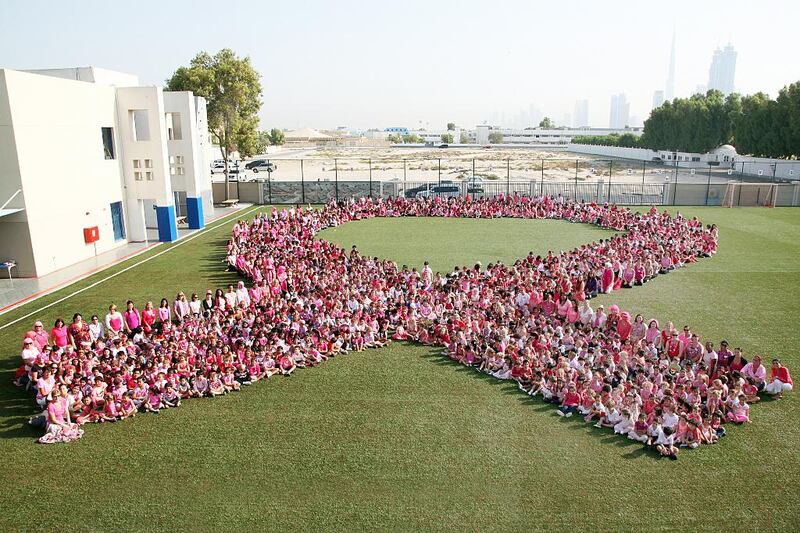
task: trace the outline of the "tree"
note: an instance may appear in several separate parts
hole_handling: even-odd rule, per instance
[[[282,130],[276,128],[272,128],[269,134],[271,144],[278,146],[285,144],[285,136]]]
[[[262,154],[266,153],[267,149],[271,144],[270,133],[266,131],[259,131],[257,135],[256,154]]]
[[[460,135],[459,143],[462,144],[469,144],[471,141],[469,135],[465,132],[461,131],[463,132]]]
[[[389,134],[387,137],[387,141],[394,144],[399,144],[403,142],[403,141],[402,137],[398,134]]]
[[[419,144],[424,142],[424,140],[420,136],[416,134],[410,133],[411,134],[406,134],[402,136],[402,142],[405,143],[414,143]]]
[[[232,50],[225,48],[213,56],[205,52],[200,52],[193,58],[188,66],[179,67],[165,84],[169,91],[189,91],[206,99],[208,128],[213,140],[218,144],[225,164],[226,200],[228,197],[228,157],[231,152],[238,150],[242,156],[251,155],[257,151],[258,143],[258,113],[262,105],[262,91],[259,73],[254,70],[249,57],[239,58]]]
[[[544,117],[540,122],[539,124],[539,128],[544,129],[553,129],[555,126],[552,120],[548,117]]]
[[[441,135],[441,139],[442,143],[449,144],[453,143],[454,142],[454,138],[453,134],[450,133],[446,133]]]
[[[455,123],[450,122],[448,123],[447,124],[447,130],[450,131],[455,131]]]
[[[498,131],[492,131],[494,132],[490,132],[488,137],[491,144],[501,144],[503,141],[503,136],[502,132]]]

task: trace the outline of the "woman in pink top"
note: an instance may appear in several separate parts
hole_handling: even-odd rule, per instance
[[[109,307],[109,312],[106,316],[106,327],[110,337],[115,337],[124,329],[124,319],[121,313],[118,312],[115,304],[111,304]]]
[[[51,330],[50,335],[54,343],[57,347],[62,348],[66,347],[68,343],[68,332],[67,328],[63,319],[59,318],[55,321],[54,327]]]
[[[171,312],[169,306],[168,300],[166,298],[162,298],[158,310],[158,317],[162,323],[169,322],[171,317]]]
[[[45,329],[44,329],[42,321],[37,320],[34,324],[33,333],[34,331],[34,336],[32,337],[35,342],[40,350],[44,348],[49,342],[49,336]]]
[[[47,443],[68,442],[79,439],[83,436],[83,430],[76,424],[72,423],[67,405],[67,400],[61,394],[59,389],[55,388],[47,405],[47,424],[46,433],[37,441],[41,443]]]
[[[128,300],[126,303],[126,310],[123,314],[125,321],[127,331],[133,331],[140,327],[141,323],[141,316],[138,310],[136,309],[132,300]]]

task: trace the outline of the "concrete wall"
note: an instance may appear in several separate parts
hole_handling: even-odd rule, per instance
[[[738,155],[732,156],[730,161],[724,161],[724,157],[713,153],[703,154],[662,150],[657,151],[648,149],[610,146],[577,144],[569,143],[568,150],[576,153],[642,161],[651,161],[657,157],[661,158],[666,165],[674,165],[675,161],[668,158],[677,156],[682,159],[677,162],[678,166],[684,168],[708,168],[708,162],[718,163],[718,168],[727,168],[732,170],[731,175],[735,177],[741,176],[756,177],[767,179],[800,180],[800,161],[792,161],[764,158],[755,158]],[[700,157],[698,162],[691,159]]]
[[[4,204],[22,187],[11,115],[8,92],[6,84],[6,71],[0,70],[0,205]],[[11,259],[16,260],[20,268],[20,275],[31,275],[35,272],[32,247],[27,222],[27,213],[23,211],[0,218],[0,261]],[[6,208],[25,208],[24,194],[18,193]]]
[[[71,81],[5,69],[3,73],[8,110],[2,128],[5,132],[0,142],[3,151],[15,149],[16,153],[3,154],[3,182],[21,184],[24,196],[24,214],[13,215],[4,225],[15,222],[17,230],[3,230],[2,236],[14,234],[12,250],[0,249],[0,255],[10,255],[18,261],[20,276],[40,276],[124,244],[126,240],[114,241],[109,204],[123,200],[119,159],[105,160],[101,127],[115,127],[115,91],[113,87]],[[83,227],[98,226],[100,239],[95,245],[84,244]],[[115,147],[119,146],[119,135],[115,128]],[[8,239],[2,237],[2,247],[7,247]],[[28,235],[21,229],[27,222]],[[30,254],[26,253],[26,246],[30,247]]]

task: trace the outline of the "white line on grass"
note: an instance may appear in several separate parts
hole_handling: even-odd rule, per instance
[[[157,253],[85,287],[75,291],[68,295],[14,320],[6,324],[0,325],[0,331],[30,317],[35,315],[48,308],[65,301],[87,290],[95,287],[117,276],[171,251],[182,245],[207,232],[223,225],[229,221],[228,217],[215,226],[206,228],[191,235],[185,239],[180,240],[174,245],[167,249]],[[262,207],[258,205],[250,208],[242,212],[232,213],[232,215],[244,216]],[[43,294],[41,297],[47,296]]]

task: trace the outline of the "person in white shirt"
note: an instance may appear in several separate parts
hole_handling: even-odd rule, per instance
[[[656,448],[662,456],[675,460],[677,459],[678,448],[674,444],[674,438],[673,429],[669,427],[664,427],[659,432],[656,441]]]
[[[91,320],[89,324],[89,330],[91,338],[93,342],[98,340],[104,338],[105,334],[105,328],[103,324],[99,321],[99,317],[96,315],[92,315]]]

